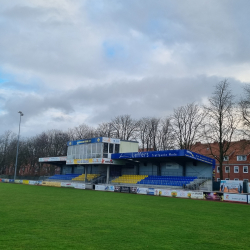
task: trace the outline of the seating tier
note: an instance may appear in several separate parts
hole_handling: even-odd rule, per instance
[[[148,177],[148,175],[124,175],[120,176],[117,178],[113,180],[112,179],[112,183],[124,183],[135,184],[142,180],[142,179],[146,179],[144,178]]]

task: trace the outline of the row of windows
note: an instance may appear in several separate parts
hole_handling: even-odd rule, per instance
[[[234,178],[235,181],[239,181],[239,179],[238,178]],[[243,181],[247,181],[248,183],[249,179],[243,179]],[[217,178],[217,181],[220,181],[220,178]],[[225,178],[225,180],[229,180],[229,178]]]
[[[234,173],[239,173],[239,166],[234,166]],[[243,166],[243,173],[248,173],[248,166]],[[225,173],[230,173],[230,167],[229,166],[225,166]],[[217,173],[220,173],[220,168],[221,167],[217,166]]]
[[[105,143],[88,143],[90,144],[77,145],[73,146],[69,146],[67,152],[67,157],[70,159],[83,159],[96,158],[100,158],[105,157],[103,158],[108,158],[108,154],[117,153],[119,153],[119,149],[120,145],[119,144]]]
[[[247,155],[238,155],[237,157],[237,161],[246,161],[247,159]],[[229,161],[229,156],[224,156],[224,160],[223,158],[224,161]]]

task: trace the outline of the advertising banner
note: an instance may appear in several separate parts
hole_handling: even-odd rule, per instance
[[[137,187],[130,187],[130,193],[137,194]]]
[[[248,205],[250,202],[250,195],[248,195]]]
[[[88,159],[81,159],[67,160],[67,164],[112,164],[121,165],[125,165],[126,162],[120,160],[116,161],[118,160],[113,160],[109,158],[90,158]]]
[[[95,185],[95,190],[102,191],[106,190],[105,189],[105,186],[103,185]]]
[[[120,192],[120,186],[115,186],[114,191],[115,192]]]
[[[171,196],[171,191],[166,189],[155,189],[154,191],[154,195],[157,196]]]
[[[42,181],[37,181],[37,185],[42,185]]]
[[[72,141],[67,142],[67,146],[80,145],[88,143],[97,143],[104,142],[111,143],[120,144],[120,139],[111,138],[103,137],[99,137],[97,138],[87,139]]]
[[[61,187],[61,182],[54,182],[44,181],[43,180],[42,185],[45,186],[60,187]]]
[[[4,182],[9,183],[9,179],[4,179]]]
[[[238,202],[247,203],[247,195],[240,194],[224,193],[224,200],[227,201]]]
[[[2,182],[5,182],[5,179],[1,179]]]
[[[203,192],[204,196],[204,199],[208,200],[219,201],[223,201],[224,199],[223,193],[215,192]]]
[[[30,180],[29,183],[29,185],[37,185],[37,181],[34,181]]]
[[[120,188],[120,192],[127,193],[131,192],[130,191],[130,188],[126,186],[121,186]]]
[[[250,181],[248,184],[248,193],[250,193]]]
[[[203,193],[204,192],[191,192],[191,198],[194,199],[203,199],[204,198]]]
[[[147,190],[149,189],[145,188],[139,188],[138,186],[137,190],[137,194],[147,194]]]
[[[74,188],[74,185],[70,182],[61,182],[61,187],[70,187]]]
[[[14,183],[14,179],[9,179],[9,183]]]
[[[85,184],[81,183],[75,183],[75,186],[73,186],[77,189],[85,189]]]
[[[27,184],[29,184],[29,180],[23,180],[23,184],[29,185]]]
[[[44,162],[59,161],[66,161],[67,157],[65,156],[61,156],[63,157],[51,157],[39,158],[39,162]]]
[[[177,197],[182,198],[191,198],[191,192],[189,191],[179,190],[177,193]]]
[[[243,193],[243,181],[227,180],[221,180],[220,186],[220,190],[221,192],[230,193]]]
[[[15,180],[14,182],[18,184],[23,184],[23,180]]]
[[[155,189],[153,188],[148,188],[147,193],[147,195],[155,195]]]
[[[171,190],[169,189],[165,189],[161,190],[163,192],[161,193],[162,195],[163,196],[171,197]]]
[[[105,191],[115,192],[114,191],[114,186],[107,186],[109,185],[105,186]]]

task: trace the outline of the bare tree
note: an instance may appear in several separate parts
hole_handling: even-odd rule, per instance
[[[186,149],[191,150],[194,143],[198,140],[200,140],[201,134],[201,130],[204,120],[205,114],[197,104],[192,103],[190,104],[185,105],[187,106],[182,106],[176,109],[174,109],[174,113],[172,117],[172,123],[175,136],[177,143],[178,148],[181,149]]]
[[[173,128],[171,122],[171,118],[166,118],[160,120],[159,128],[157,137],[158,145],[158,149],[161,150],[165,150],[174,149],[174,133]]]
[[[220,82],[215,86],[215,90],[212,96],[209,100],[209,105],[204,107],[207,114],[207,121],[204,127],[204,133],[211,155],[218,160],[220,168],[220,179],[223,180],[223,170],[222,168],[224,157],[227,156],[229,148],[232,146],[232,142],[233,136],[236,130],[236,125],[238,121],[237,116],[235,109],[234,96],[232,95],[228,81],[226,79]],[[218,141],[218,147],[213,143]]]
[[[150,117],[145,117],[141,119],[140,118],[138,125],[138,133],[137,135],[141,145],[141,149],[144,151],[150,151],[152,150],[157,151],[159,147],[158,138],[159,140],[159,135],[160,119],[158,118],[153,117],[149,118]]]
[[[104,137],[110,137],[108,138],[114,137],[114,133],[113,129],[111,125],[111,122],[104,122],[100,124],[99,124],[96,130],[97,136]]]
[[[1,174],[5,174],[7,169],[8,171],[10,168],[14,168],[16,151],[17,135],[10,131],[6,131],[3,135],[0,136],[0,172]]]
[[[137,131],[139,123],[139,121],[132,119],[130,115],[120,115],[122,116],[118,116],[113,119],[112,120],[110,124],[114,134],[115,134],[115,137],[124,140],[130,140],[135,139],[135,132]]]
[[[250,137],[250,86],[248,85],[247,84],[244,88],[245,91],[243,92],[245,93],[244,97],[242,97],[239,104],[241,116],[241,118],[243,122],[243,128],[241,131],[245,137],[246,136],[248,140]]]
[[[86,139],[91,138],[96,136],[96,130],[92,127],[89,126],[85,124],[82,124],[72,129],[69,129],[68,133],[70,137],[71,140],[75,140]]]

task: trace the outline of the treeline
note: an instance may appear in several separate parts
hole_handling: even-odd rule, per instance
[[[25,167],[29,166],[29,175],[41,174],[41,164],[38,164],[38,158],[42,157],[59,156],[65,156],[67,153],[66,141],[98,137],[105,137],[118,138],[124,140],[135,140],[139,142],[141,150],[148,151],[155,151],[173,149],[187,149],[192,150],[196,142],[201,142],[206,143],[212,156],[216,157],[222,167],[223,159],[227,154],[234,140],[244,137],[245,139],[249,139],[250,117],[250,89],[247,85],[244,89],[245,96],[241,98],[240,102],[236,103],[229,84],[226,79],[216,85],[213,93],[209,99],[207,105],[200,105],[192,103],[174,109],[172,115],[163,118],[153,117],[145,117],[138,119],[134,119],[129,115],[122,115],[115,117],[108,122],[103,122],[96,127],[92,127],[85,124],[63,131],[56,129],[47,131],[32,137],[20,139],[17,174],[22,172]],[[15,164],[17,144],[17,135],[10,131],[6,131],[4,134],[0,135],[0,174],[13,173]],[[213,145],[214,141],[218,142],[218,147],[215,151]]]

